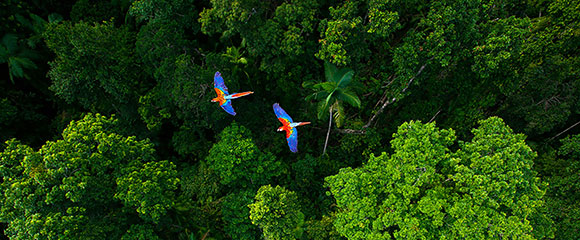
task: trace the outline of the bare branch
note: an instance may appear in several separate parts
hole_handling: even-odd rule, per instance
[[[339,133],[346,134],[355,134],[359,135],[366,134],[366,131],[364,130],[347,129],[335,129],[334,131]]]
[[[550,141],[556,138],[562,134],[573,128],[579,124],[580,124],[580,121],[577,122],[563,131],[559,133],[553,137],[549,139]]]
[[[331,107],[330,105],[329,112],[329,124],[327,133],[324,147],[323,151],[323,155],[325,154],[327,146],[328,141],[331,128],[332,118],[333,113],[332,115],[333,106],[334,106],[333,104]]]
[[[396,98],[394,98],[389,101],[386,101],[376,113],[371,118],[363,127],[364,128],[368,128],[372,123],[377,116],[381,113],[382,113],[385,107],[390,104],[396,100]]]
[[[378,115],[382,113],[387,105],[391,104],[392,103],[398,99],[396,98],[392,98],[391,100],[384,102],[384,103],[381,107],[370,119],[363,127],[363,128],[367,128],[371,125]],[[406,85],[406,86],[402,91],[403,94],[408,88],[414,80],[417,77],[421,74],[425,67],[426,67],[427,63],[425,63],[425,64],[421,66],[418,72],[410,79]],[[386,97],[386,91],[385,93],[385,99]],[[391,84],[390,82],[387,86]],[[430,60],[434,58],[429,59]]]
[[[406,86],[402,91],[403,92],[405,92],[410,85],[417,76],[419,76],[426,66],[426,64],[424,64],[419,70],[409,81]]]
[[[438,110],[436,114],[429,120],[429,123],[432,122],[441,111],[442,110]]]
[[[330,130],[334,133],[349,134],[356,134],[361,135],[366,134],[366,130],[347,129],[341,129],[336,128]],[[321,131],[325,131],[328,129],[325,129],[318,127],[313,126],[312,129],[315,129]]]
[[[202,236],[201,240],[207,239],[206,238],[208,235],[210,231],[208,228],[208,231]]]

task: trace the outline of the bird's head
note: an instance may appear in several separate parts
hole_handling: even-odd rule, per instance
[[[283,127],[280,127],[276,130],[279,132],[284,131]]]

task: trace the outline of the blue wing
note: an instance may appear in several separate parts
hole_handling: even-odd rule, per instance
[[[216,72],[214,76],[214,88],[217,88],[221,90],[225,95],[229,95],[228,90],[225,84],[220,72]]]
[[[273,108],[276,115],[279,120],[281,118],[286,120],[290,123],[294,122],[293,121],[291,117],[282,109],[278,103],[274,103],[276,104],[273,104]]]
[[[235,116],[236,114],[236,112],[235,112],[231,103],[231,100],[227,100],[223,103],[225,104],[220,105],[226,112],[230,114]]]
[[[294,129],[293,127],[292,132],[288,138],[287,139],[288,145],[291,151],[295,153],[296,152],[298,151],[297,146],[297,131],[295,127]]]

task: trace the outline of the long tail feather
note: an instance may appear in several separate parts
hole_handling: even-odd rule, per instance
[[[306,125],[312,123],[310,122],[299,122],[297,126],[301,126]]]
[[[251,91],[247,91],[249,92],[236,93],[229,95],[229,99],[233,99],[249,95],[255,93]]]

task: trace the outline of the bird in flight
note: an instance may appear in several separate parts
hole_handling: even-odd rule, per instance
[[[236,114],[231,103],[231,99],[234,99],[254,93],[250,91],[245,92],[230,94],[229,93],[220,72],[216,72],[214,76],[214,88],[218,96],[214,98],[210,102],[218,102],[223,109],[228,113],[235,116]]]
[[[277,131],[286,131],[286,137],[289,147],[292,152],[297,152],[297,132],[296,127],[299,126],[310,124],[310,122],[293,122],[292,118],[282,109],[278,103],[274,103],[273,106],[274,111],[278,119],[284,126],[278,128]]]

